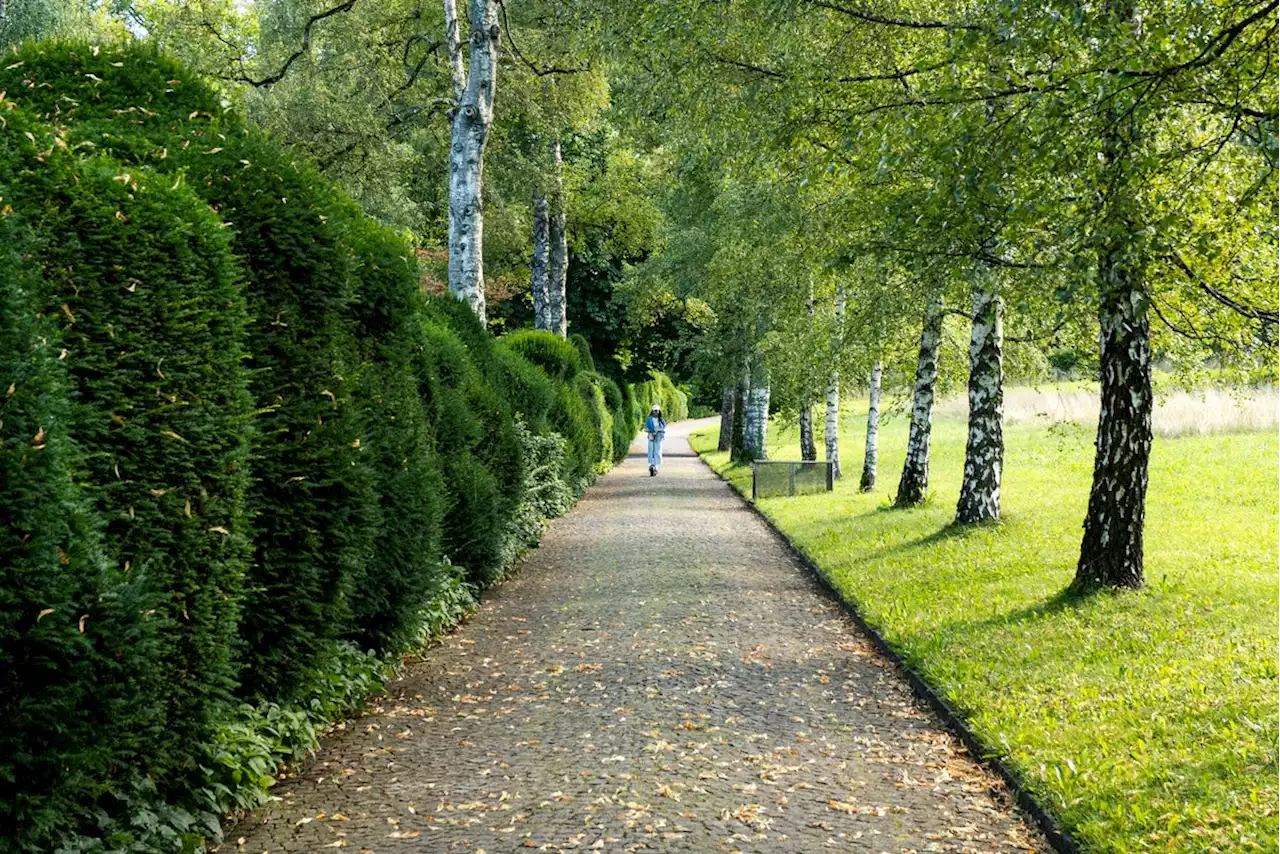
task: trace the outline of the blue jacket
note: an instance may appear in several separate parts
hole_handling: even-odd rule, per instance
[[[651,434],[657,434],[661,437],[665,432],[666,423],[664,419],[656,419],[653,415],[649,415],[644,424],[644,431]]]

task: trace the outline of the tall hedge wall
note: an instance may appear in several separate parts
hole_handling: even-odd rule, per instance
[[[28,45],[0,67],[6,133],[0,137],[0,193],[13,210],[0,223],[0,348],[0,473],[0,619],[0,836],[18,850],[95,849],[89,837],[110,832],[142,851],[212,832],[218,816],[191,817],[210,805],[246,802],[226,785],[260,785],[261,772],[226,775],[229,746],[246,725],[238,699],[331,708],[329,683],[371,679],[367,655],[394,655],[416,641],[439,596],[457,598],[457,572],[477,587],[491,582],[627,443],[637,422],[630,391],[596,375],[575,344],[538,333],[495,341],[460,301],[420,295],[416,262],[405,239],[373,223],[308,165],[224,110],[216,91],[146,46]],[[155,796],[183,805],[186,811],[155,807],[131,824],[128,813]],[[172,821],[183,828],[158,835],[154,825]]]

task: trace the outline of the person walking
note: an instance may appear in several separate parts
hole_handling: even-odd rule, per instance
[[[659,405],[654,404],[643,428],[648,435],[648,459],[650,476],[656,476],[658,468],[662,462],[661,450],[666,428],[666,422]]]

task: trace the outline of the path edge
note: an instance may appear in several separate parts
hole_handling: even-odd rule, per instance
[[[854,603],[844,597],[818,565],[766,514],[737,490],[730,481],[714,469],[696,450],[693,455],[744,505],[779,538],[791,554],[819,583],[871,640],[878,652],[893,663],[905,677],[914,694],[937,714],[946,726],[964,745],[973,758],[1004,781],[1019,808],[1030,816],[1058,854],[1085,854],[1078,844],[1040,803],[1011,768],[1001,759],[996,751],[980,739],[968,724],[932,686],[894,650],[876,628],[867,621]]]

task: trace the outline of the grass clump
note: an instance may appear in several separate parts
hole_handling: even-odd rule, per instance
[[[1073,577],[1092,466],[1092,430],[1076,425],[1007,427],[1002,522],[964,529],[951,525],[964,460],[965,420],[946,416],[935,423],[931,480],[932,500],[917,510],[889,509],[894,470],[905,453],[906,424],[896,421],[881,428],[881,489],[864,495],[848,474],[831,494],[760,500],[760,507],[823,571],[834,585],[963,716],[991,749],[1006,759],[1040,800],[1088,850],[1115,852],[1275,851],[1277,841],[1277,438],[1273,433],[1155,439],[1146,532],[1148,586],[1139,591],[1074,597],[1063,593]],[[750,469],[729,464],[712,429],[693,436],[695,449],[738,488],[750,493]],[[849,412],[841,418],[842,447],[859,449],[865,420]],[[798,453],[797,431],[782,429],[770,437],[779,457]]]

